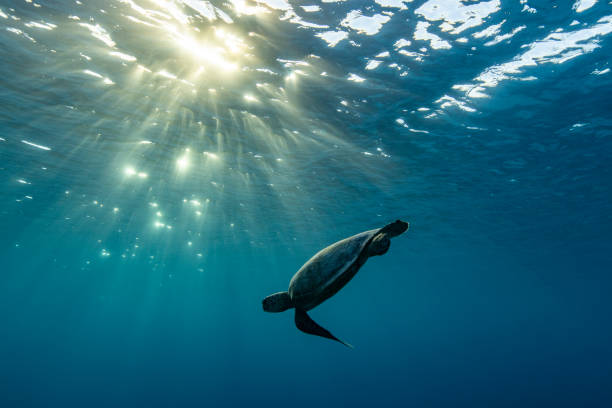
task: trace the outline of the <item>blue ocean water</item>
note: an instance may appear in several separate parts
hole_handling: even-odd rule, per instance
[[[1,1],[0,10],[0,407],[339,407],[609,407],[612,403],[612,333],[610,322],[612,279],[612,171],[612,6],[608,0],[546,1],[377,0],[373,1],[203,0]],[[388,254],[370,260],[342,291],[309,313],[315,321],[355,346],[355,350],[296,330],[292,313],[263,313],[261,299],[286,288],[292,275],[318,250],[343,238],[398,219],[410,221],[410,231],[393,240]]]

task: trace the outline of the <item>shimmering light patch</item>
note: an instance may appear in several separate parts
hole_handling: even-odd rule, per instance
[[[36,40],[30,36],[26,33],[19,29],[12,27],[7,27],[6,30],[13,33],[17,35],[20,35],[30,40],[31,42],[36,43]]]
[[[33,22],[26,23],[25,26],[32,28],[38,28],[48,30],[52,30],[57,27],[57,25],[50,23],[40,23],[32,21]]]
[[[341,22],[340,24],[345,27],[349,27],[361,34],[374,35],[379,32],[383,25],[390,20],[390,17],[382,14],[376,14],[370,17],[362,15],[360,10],[351,10]]]
[[[226,47],[229,52],[237,54],[241,52],[246,48],[246,44],[244,42],[241,38],[226,31],[222,29],[215,29],[215,36],[224,43]]]
[[[272,75],[279,75],[279,74],[267,68],[257,68],[256,71],[261,72],[263,72]]]
[[[390,155],[385,153],[382,148],[378,147],[376,150],[379,152],[381,156],[387,158],[391,157]]]
[[[405,55],[405,56],[414,58],[417,61],[422,61],[423,59],[423,54],[417,53],[419,52],[408,51],[404,49],[401,49],[397,52],[400,54]],[[389,65],[390,67],[392,66],[390,65]]]
[[[119,52],[113,51],[109,53],[112,56],[114,56],[124,61],[133,62],[137,60],[137,58],[133,56]]]
[[[6,139],[5,139],[1,137],[0,136],[0,141],[6,141]]]
[[[469,112],[474,112],[477,110],[473,108],[468,106],[465,102],[460,101],[450,96],[446,95],[444,95],[444,96],[436,101],[436,103],[440,103],[440,107],[443,108],[452,107],[450,106],[455,106],[461,109],[462,110]]]
[[[103,76],[100,74],[96,72],[89,70],[83,70],[83,73],[97,78],[102,79],[104,84],[110,85],[114,84],[114,82],[108,78]]]
[[[136,170],[131,166],[127,166],[124,170],[124,174],[129,177],[137,175],[135,176],[137,176],[142,179],[144,179],[148,177],[148,174],[144,172],[139,172]]]
[[[425,21],[419,21],[414,32],[414,39],[419,40],[430,41],[431,48],[436,49],[448,49],[452,48],[449,42],[442,39],[438,36],[427,31],[427,27],[429,27],[429,23]]]
[[[524,4],[524,6],[522,10],[522,12],[535,13],[538,11],[536,9],[529,6],[528,4]]]
[[[245,0],[230,0],[231,3],[235,11],[238,15],[252,15],[264,13],[269,12],[266,8],[258,5],[254,6],[248,5]],[[217,13],[223,13],[217,7]]]
[[[520,74],[524,68],[530,66],[536,66],[545,63],[562,63],[585,53],[591,52],[600,46],[598,37],[612,33],[612,15],[599,19],[597,23],[591,27],[570,32],[557,31],[550,34],[543,39],[530,44],[527,51],[519,55],[509,62],[489,67],[476,78],[484,86],[496,86],[500,81],[512,78],[511,74]]]
[[[22,144],[23,143],[36,148],[48,151],[52,149],[51,148],[41,145],[37,144],[24,140],[22,140]],[[3,138],[2,140],[4,140]]]
[[[186,155],[181,157],[177,160],[176,164],[179,171],[185,171],[189,166],[189,157]]]
[[[475,38],[481,38],[488,37],[499,34],[501,26],[506,22],[506,18],[499,23],[500,24],[492,25],[481,31],[471,34]]]
[[[573,9],[577,12],[579,13],[584,11],[590,8],[596,4],[598,0],[577,0],[575,4],[574,2]]]
[[[353,73],[350,73],[347,79],[350,81],[359,82],[357,83],[364,82],[365,80],[365,78],[361,77],[360,76]]]
[[[602,70],[594,69],[596,70],[592,71],[592,74],[597,75],[602,75],[606,74],[610,72],[610,68],[606,68]]]
[[[246,94],[243,96],[246,101],[251,102],[258,102],[258,99],[253,96],[254,95],[248,94]]]
[[[500,0],[483,1],[473,4],[465,4],[460,0],[430,0],[415,10],[415,14],[420,15],[430,21],[436,21],[443,20],[448,24],[454,27],[452,30],[447,30],[454,34],[458,34],[465,30],[482,24],[485,18],[499,10],[501,5]],[[455,27],[458,23],[460,25]]]
[[[384,7],[394,8],[398,8],[405,11],[406,7],[405,3],[413,1],[411,0],[375,0],[376,3]]]
[[[216,20],[215,8],[208,1],[194,0],[181,0],[184,4],[196,11],[201,15],[206,18],[210,21]]]
[[[407,40],[402,38],[402,39],[397,40],[394,44],[394,48],[397,50],[404,47],[409,46],[411,45],[411,41]]]
[[[325,29],[330,27],[327,25],[322,25],[305,21],[300,17],[296,15],[294,15],[290,20],[291,23],[297,24],[303,27]]]
[[[306,12],[315,12],[320,11],[320,7],[317,5],[310,5],[306,6],[301,6],[302,9]]]
[[[511,32],[503,35],[497,35],[494,39],[489,41],[484,44],[485,46],[489,46],[494,45],[511,38],[517,33],[525,29],[527,27],[524,25],[517,27]]]
[[[140,144],[152,144],[154,143],[148,140],[143,140],[138,143]]]
[[[299,66],[309,66],[309,63],[304,61],[298,60],[290,60],[278,58],[277,61],[282,62],[285,67],[290,68],[296,67]]]
[[[427,29],[430,25],[430,23],[421,21],[417,23],[416,29],[414,33],[414,40],[421,40],[430,41],[431,48],[436,49],[448,49],[452,48],[449,42],[443,40],[435,34],[428,32]]]
[[[374,60],[370,60],[367,64],[365,68],[367,70],[372,70],[377,68],[382,62],[383,61]]]
[[[482,91],[485,91],[485,88],[480,86],[476,86],[478,87],[473,87],[467,92],[466,96],[473,98],[488,98],[489,96]]]
[[[472,84],[467,84],[463,85],[455,85],[451,88],[465,92],[466,96],[473,98],[487,98],[490,96],[482,92],[486,89],[485,88],[481,86],[475,86]]]
[[[235,63],[231,62],[225,58],[226,50],[218,46],[213,46],[199,42],[192,38],[184,35],[176,34],[175,38],[177,42],[183,49],[191,54],[195,58],[203,63],[219,67],[228,72],[236,71],[239,66]],[[244,46],[238,38],[234,36],[227,36],[224,31],[218,30],[215,34],[223,39],[228,51],[236,53],[240,52]]]
[[[163,8],[163,10],[171,15],[171,16],[182,24],[185,25],[189,23],[189,16],[183,13],[183,11],[174,2],[162,0],[154,0],[155,3]]]
[[[7,19],[8,19],[8,16],[4,13],[2,9],[0,9],[0,17]]]
[[[280,10],[289,10],[293,8],[291,6],[287,1],[283,0],[261,0],[261,4],[262,3],[273,9]]]
[[[173,80],[177,79],[177,76],[165,70],[161,70],[157,72],[157,75],[162,76],[169,79],[173,79]]]
[[[18,182],[22,184],[31,184],[31,183],[23,179],[17,179],[17,183]]]
[[[94,37],[101,41],[110,47],[115,47],[116,43],[112,39],[106,30],[98,24],[93,25],[86,23],[79,23],[79,25],[89,29],[93,37]]]
[[[209,158],[214,159],[215,159],[215,160],[219,158],[218,155],[215,154],[210,152],[204,151],[203,154]]]
[[[390,53],[387,51],[383,52],[382,52],[376,55],[375,58],[385,58],[390,56]]]

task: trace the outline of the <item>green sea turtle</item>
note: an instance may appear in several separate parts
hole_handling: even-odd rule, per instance
[[[295,308],[295,323],[298,329],[306,333],[320,336],[334,340],[351,347],[348,343],[341,341],[310,318],[306,312],[320,304],[335,294],[351,280],[369,257],[386,254],[390,245],[390,239],[403,233],[408,229],[409,223],[398,220],[382,228],[366,231],[342,240],[331,245],[320,251],[304,264],[292,278],[290,282],[288,291],[275,293],[265,298],[262,303],[265,312],[282,312],[291,308]]]

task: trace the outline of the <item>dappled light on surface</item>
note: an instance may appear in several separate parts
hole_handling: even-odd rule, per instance
[[[75,3],[68,15],[58,15],[47,6],[28,3],[16,8],[0,7],[1,36],[20,45],[9,51],[25,61],[36,56],[46,64],[27,64],[30,76],[41,83],[34,85],[20,83],[11,93],[29,87],[35,98],[52,91],[62,102],[46,107],[21,136],[1,135],[0,144],[33,157],[38,164],[11,176],[11,185],[21,187],[11,197],[20,205],[37,199],[36,189],[52,174],[76,161],[82,164],[79,172],[67,172],[65,185],[60,186],[61,202],[72,202],[77,209],[58,222],[77,222],[83,227],[99,219],[108,221],[106,235],[120,229],[131,245],[145,246],[146,233],[166,231],[165,242],[190,242],[201,248],[215,236],[261,242],[255,232],[271,218],[282,218],[298,232],[330,215],[343,213],[347,200],[354,199],[354,185],[365,182],[369,192],[392,192],[396,173],[414,174],[414,169],[396,153],[403,143],[424,143],[414,151],[430,152],[438,134],[431,128],[460,121],[463,132],[489,131],[478,120],[510,82],[525,91],[542,76],[553,75],[556,68],[597,52],[612,31],[612,17],[601,2],[581,0],[563,7],[571,18],[568,23],[542,29],[543,12],[526,0],[513,10],[499,1],[465,2],[457,0],[400,1],[377,0],[363,7],[340,1],[299,4],[283,1],[118,0],[106,3]],[[589,68],[590,78],[603,81],[610,77],[608,63],[600,62]],[[481,51],[495,56],[474,64],[471,70],[458,69],[466,59],[476,60]],[[60,138],[44,131],[51,118],[65,120],[66,128],[53,130]],[[105,248],[104,257],[138,256],[130,251]],[[374,217],[384,212],[372,207]],[[444,69],[435,65],[443,60]]]

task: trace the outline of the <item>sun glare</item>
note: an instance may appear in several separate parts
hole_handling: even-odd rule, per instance
[[[189,159],[187,155],[184,155],[177,160],[177,166],[178,170],[182,172],[186,171],[189,166]]]
[[[230,0],[230,4],[231,3],[237,15],[253,15],[267,13],[268,11],[266,8],[258,5],[254,6],[247,5],[246,0]]]

